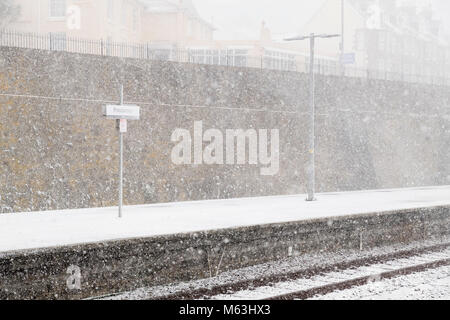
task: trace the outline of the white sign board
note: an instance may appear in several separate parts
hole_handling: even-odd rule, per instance
[[[122,119],[131,120],[139,120],[140,118],[140,108],[139,106],[131,105],[107,105],[103,107],[103,115],[108,119],[113,119],[118,120]]]

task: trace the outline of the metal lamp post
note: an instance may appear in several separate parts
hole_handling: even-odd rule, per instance
[[[315,83],[314,64],[315,42],[315,38],[330,38],[341,37],[337,34],[328,35],[326,34],[316,35],[312,33],[308,36],[303,36],[285,39],[285,41],[297,41],[309,39],[310,41],[310,88],[309,99],[310,103],[309,108],[310,122],[309,131],[308,146],[309,160],[307,176],[307,190],[308,194],[307,201],[315,201],[315,132]]]
[[[342,76],[345,76],[345,65],[343,59],[344,59],[345,49],[345,45],[344,41],[345,39],[344,35],[345,27],[345,0],[341,0],[341,42],[340,46],[341,54],[340,58],[341,72]]]

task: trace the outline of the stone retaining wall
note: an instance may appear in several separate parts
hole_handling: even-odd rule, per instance
[[[373,214],[258,226],[138,239],[134,239],[45,249],[0,253],[0,299],[77,299],[130,290],[142,287],[159,285],[209,277],[211,264],[214,269],[223,256],[221,271],[225,271],[282,259],[287,257],[291,246],[293,254],[333,252],[345,249],[368,250],[394,244],[405,244],[415,241],[439,239],[450,235],[450,207],[434,207]],[[70,266],[76,266],[81,273],[81,290],[68,290],[67,281],[70,276],[67,272]]]
[[[130,123],[125,139],[125,167],[124,200],[129,205],[191,200],[294,194],[305,192],[305,172],[307,155],[308,97],[308,76],[300,73],[161,62],[0,47],[0,213],[107,206],[117,204],[118,138],[114,122],[101,118],[102,104],[118,102],[119,83],[125,84],[125,103],[137,103],[142,106],[142,120]],[[443,87],[385,81],[317,76],[317,190],[322,192],[407,187],[450,184],[450,89]],[[169,138],[176,128],[193,129],[194,121],[203,121],[204,129],[280,129],[280,172],[274,176],[260,176],[260,165],[216,165],[176,166],[171,161],[170,155],[174,145]]]

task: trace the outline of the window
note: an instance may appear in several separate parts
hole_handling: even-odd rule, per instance
[[[364,51],[366,47],[365,42],[366,44],[367,33],[365,29],[360,29],[356,31],[354,43],[354,50],[357,51]]]
[[[187,36],[190,37],[192,36],[192,22],[190,19],[187,24]]]
[[[295,55],[289,53],[277,51],[267,50],[267,48],[264,52],[264,64],[265,68],[271,69],[282,70],[295,70],[296,68],[295,59]]]
[[[220,50],[214,49],[190,49],[189,52],[189,61],[193,63],[203,64],[235,66],[246,67],[247,65],[248,51],[239,49]]]
[[[203,64],[205,64],[208,59],[206,57],[206,50],[204,49],[193,49],[195,50],[190,50],[190,61],[194,63]]]
[[[383,32],[379,32],[378,35],[378,49],[381,53],[382,52],[386,51],[386,34]]]
[[[228,65],[228,54],[227,50],[219,50],[218,64],[221,65]]]
[[[150,52],[152,59],[156,60],[165,61],[169,61],[171,60],[172,52],[170,49],[155,49]]]
[[[60,33],[50,33],[50,50],[61,51],[62,51],[66,50],[67,44],[66,37],[66,33],[62,32]]]
[[[106,40],[105,47],[106,55],[112,55],[113,51],[112,48],[113,50],[113,37],[110,35],[108,35]]]
[[[138,27],[139,19],[138,13],[138,9],[137,8],[133,8],[133,30],[136,31],[137,31]]]
[[[107,9],[107,16],[109,19],[113,19],[114,9],[114,0],[108,0]]]
[[[241,67],[245,67],[247,66],[247,62],[248,50],[240,49],[232,49],[228,51],[229,56],[230,55],[232,63],[231,64],[231,65]]]
[[[50,8],[49,16],[52,18],[61,18],[66,16],[66,0],[50,0],[49,4]]]
[[[123,26],[126,26],[127,22],[127,8],[125,4],[126,3],[122,3],[122,9],[121,22]]]

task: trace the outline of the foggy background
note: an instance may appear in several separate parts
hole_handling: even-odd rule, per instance
[[[258,34],[261,21],[265,21],[272,31],[272,35],[277,38],[282,38],[283,35],[299,32],[303,24],[323,5],[326,0],[316,0],[314,1],[306,0],[202,0],[194,0],[194,4],[196,5],[199,12],[204,18],[212,22],[217,28],[215,35],[217,39],[254,39]],[[418,0],[416,2],[420,6],[432,5],[435,13],[435,17],[441,19],[443,23],[447,33],[450,33],[450,1],[446,0]]]

